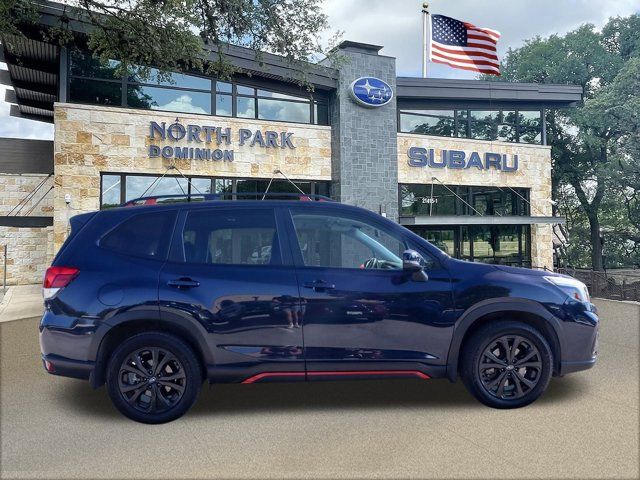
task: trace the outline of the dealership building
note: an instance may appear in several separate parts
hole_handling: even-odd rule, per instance
[[[264,52],[258,62],[253,51],[231,45],[225,52],[227,59],[243,71],[228,81],[196,74],[173,74],[171,79],[158,78],[152,68],[150,77],[116,75],[117,61],[102,65],[83,48],[87,24],[71,19],[76,44],[63,47],[42,41],[41,35],[26,29],[27,38],[3,37],[0,58],[9,70],[0,71],[0,82],[13,88],[5,94],[13,116],[54,123],[54,141],[0,139],[0,244],[7,244],[8,283],[38,283],[46,266],[66,238],[70,215],[113,207],[142,196],[217,193],[228,199],[252,198],[252,193],[265,191],[316,194],[373,210],[411,229],[455,258],[528,267],[553,268],[554,226],[564,219],[552,216],[551,187],[551,152],[546,140],[545,109],[570,108],[583,100],[580,86],[397,77],[395,58],[380,54],[381,46],[344,41],[333,52],[341,58],[336,69],[328,61],[307,65],[307,81],[313,86],[312,93],[292,80],[297,74],[284,59]],[[43,26],[56,26],[64,6],[47,2],[39,18]]]

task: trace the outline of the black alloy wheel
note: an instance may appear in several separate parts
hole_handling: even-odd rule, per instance
[[[118,377],[119,389],[123,397],[128,403],[141,412],[154,414],[163,413],[176,405],[182,397],[186,387],[186,376],[183,365],[171,352],[159,347],[137,349],[127,356],[120,366]]]
[[[530,391],[534,389],[541,377],[542,365],[540,352],[533,343],[518,335],[504,335],[490,342],[481,355],[478,367],[478,374],[484,387],[489,394],[501,399],[517,399],[523,397]]]
[[[191,348],[178,337],[162,332],[148,332],[134,335],[127,339],[114,350],[109,359],[107,370],[107,389],[113,404],[126,416],[139,422],[152,424],[169,422],[183,415],[193,404],[197,398],[203,378],[202,369],[199,361]]]
[[[546,390],[553,372],[553,357],[551,348],[543,335],[530,325],[514,321],[499,321],[486,324],[479,328],[463,346],[460,368],[461,377],[470,392],[483,403],[494,408],[518,408],[529,404],[535,400]]]

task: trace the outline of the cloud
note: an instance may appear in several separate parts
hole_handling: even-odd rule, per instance
[[[199,106],[193,104],[193,98],[187,94],[183,94],[176,98],[163,105],[159,105],[156,107],[151,107],[154,109],[165,110],[179,112],[193,113],[200,114],[204,114],[209,113]]]

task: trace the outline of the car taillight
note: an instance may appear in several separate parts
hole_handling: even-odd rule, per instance
[[[44,277],[43,286],[43,295],[45,299],[50,299],[61,289],[67,286],[79,273],[79,269],[73,267],[57,266],[52,266],[47,269]]]

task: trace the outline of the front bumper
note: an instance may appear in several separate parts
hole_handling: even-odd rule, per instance
[[[559,367],[559,376],[589,369],[597,363],[599,335],[599,321],[595,304],[570,301],[565,305],[565,314],[563,318],[563,332],[564,340],[562,348],[562,355]]]
[[[593,367],[596,363],[598,357],[594,357],[589,360],[577,361],[562,361],[560,367],[561,371],[561,375],[572,373],[589,369]]]

